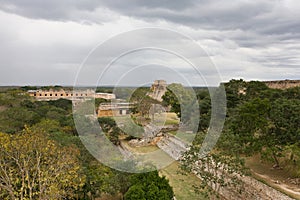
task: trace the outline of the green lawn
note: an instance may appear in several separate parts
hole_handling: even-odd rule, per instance
[[[149,153],[155,151],[159,149],[156,145],[150,145],[138,147],[131,147],[128,143],[128,141],[124,140],[123,139],[122,144],[125,145],[131,152],[138,153]]]
[[[160,126],[163,125],[174,125],[179,124],[179,120],[176,114],[174,113],[169,113],[163,112],[165,113],[158,113],[160,114],[156,113],[154,116],[154,121],[153,123]]]
[[[184,175],[178,173],[178,167],[179,163],[176,161],[172,163],[172,164],[165,168],[160,170],[160,174],[166,176],[166,177],[169,181],[170,185],[172,186],[177,200],[200,200],[205,199],[204,197],[199,194],[195,193],[193,186],[193,185],[197,185],[200,186],[200,179],[195,176],[194,174]]]

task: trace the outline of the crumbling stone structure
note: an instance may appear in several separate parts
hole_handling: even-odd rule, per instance
[[[263,81],[269,88],[278,89],[285,89],[295,87],[300,87],[300,80],[277,80],[273,81]]]
[[[162,101],[162,97],[165,93],[167,90],[167,84],[165,80],[155,80],[150,89],[151,92],[148,93],[148,95],[152,98],[157,100],[161,102]]]
[[[29,90],[28,93],[29,95],[34,97],[38,100],[48,101],[51,100],[56,100],[61,98],[65,99],[74,100],[78,100],[96,98],[110,99],[114,99],[116,98],[115,94],[107,93],[96,93],[92,90],[88,89],[89,90],[80,90],[76,91],[68,90],[62,90],[64,89],[56,90],[51,89],[49,90]]]

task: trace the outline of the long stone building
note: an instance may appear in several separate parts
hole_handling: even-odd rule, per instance
[[[85,90],[78,90],[74,91],[70,90],[62,90],[64,89],[56,90],[51,89],[49,90],[29,90],[28,92],[30,96],[34,97],[38,100],[47,101],[52,100],[56,100],[61,98],[65,99],[74,100],[81,100],[95,98],[101,98],[111,100],[109,99],[114,99],[116,98],[115,94],[107,93],[96,93],[92,90],[89,89]]]

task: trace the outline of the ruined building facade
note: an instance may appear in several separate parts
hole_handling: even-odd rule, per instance
[[[269,88],[278,89],[285,89],[295,87],[300,87],[300,80],[277,80],[273,81],[263,81]]]
[[[151,98],[155,99],[161,102],[162,101],[162,97],[165,93],[167,90],[167,84],[165,80],[155,80],[150,89],[150,92],[148,94]]]
[[[125,102],[113,102],[111,103],[101,103],[97,111],[97,116],[100,117],[117,116],[129,115],[130,113],[130,109],[131,109],[133,105],[131,103]]]
[[[74,100],[79,100],[97,98],[110,99],[114,99],[116,98],[115,94],[107,93],[96,93],[92,90],[89,89],[85,90],[71,91],[73,90],[62,90],[64,89],[56,90],[51,89],[49,90],[29,90],[28,92],[30,96],[34,97],[38,100],[45,101],[53,100],[57,100],[61,98],[65,99]]]

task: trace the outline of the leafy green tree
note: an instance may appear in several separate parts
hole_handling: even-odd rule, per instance
[[[192,88],[186,88],[181,85],[181,84],[174,83],[169,85],[168,85],[166,93],[162,96],[163,102],[163,104],[167,106],[171,106],[171,111],[176,113],[179,118],[180,118],[182,123],[185,124],[189,125],[194,123],[194,117],[200,118],[198,117],[200,116],[195,116],[195,114],[199,108],[198,107],[198,102],[195,93]]]
[[[152,171],[152,172],[137,174],[132,175],[130,179],[131,184],[132,184],[128,191],[126,192],[125,196],[125,200],[130,199],[141,199],[162,200],[170,200],[173,198],[174,194],[172,187],[169,185],[168,180],[164,177],[160,177],[157,171]]]
[[[167,91],[165,93],[162,97],[163,101],[163,105],[167,106],[171,106],[171,110],[169,111],[176,113],[179,118],[181,115],[181,111],[180,102],[178,98],[180,98],[181,97],[177,97],[175,93],[182,93],[181,96],[183,96],[184,90],[181,84],[172,84],[167,87]]]
[[[289,88],[283,91],[283,96],[288,99],[300,99],[300,87],[292,87],[294,88]]]
[[[100,98],[95,98],[95,108],[97,109],[101,103],[110,103],[111,101],[106,99]]]
[[[240,150],[249,155],[259,152],[267,158],[272,158],[275,163],[274,167],[279,167],[280,163],[278,157],[281,157],[284,149],[284,146],[293,144],[300,139],[299,130],[300,119],[299,116],[299,100],[278,99],[272,103],[267,99],[254,98],[248,101],[238,107],[235,115],[230,118],[230,129],[235,136],[235,143],[240,145]]]
[[[138,87],[140,88],[136,88],[133,92],[130,97],[130,102],[140,102],[146,95],[147,97],[147,93],[151,90],[147,87]]]
[[[75,197],[76,193],[83,185],[85,177],[81,175],[80,166],[77,157],[79,153],[78,149],[74,147],[61,147],[55,142],[48,139],[45,133],[41,130],[34,130],[27,128],[23,132],[11,135],[1,133],[0,140],[0,193],[2,194],[2,198],[7,199],[59,199]]]
[[[259,81],[250,81],[245,84],[246,88],[245,91],[245,95],[247,99],[250,99],[259,97],[263,98],[265,97],[260,96],[264,91],[269,90],[268,86],[264,83]]]
[[[21,87],[21,89],[26,91],[31,90],[35,90],[39,89],[35,86],[25,86]]]
[[[23,129],[25,124],[32,125],[38,122],[40,120],[39,119],[38,115],[34,112],[22,107],[12,107],[5,110],[0,113],[0,131],[8,133],[14,133]]]
[[[119,139],[119,135],[122,134],[122,130],[118,127],[116,123],[112,118],[106,117],[102,117],[97,119],[103,131],[109,139],[113,144],[118,145],[120,143]]]
[[[239,106],[235,115],[235,116],[231,118],[230,130],[236,135],[237,143],[240,144],[241,151],[246,154],[251,155],[252,153],[260,151],[267,141],[262,140],[262,138],[269,134],[268,133],[270,121],[269,120],[269,115],[271,107],[270,101],[266,99],[261,99],[257,98],[244,103]]]
[[[233,108],[237,105],[243,101],[244,97],[244,93],[246,89],[246,83],[243,79],[237,80],[233,80],[235,79],[231,80],[227,83],[224,84],[226,92],[227,102],[227,108],[229,109]]]
[[[99,93],[113,93],[113,88],[111,87],[98,87],[97,89],[96,87],[96,92]]]
[[[17,89],[7,89],[7,90],[0,92],[0,105],[4,106],[9,107],[19,106],[21,102],[25,100],[29,100],[31,99],[28,94],[24,93],[24,91]]]
[[[132,188],[131,186],[125,195],[124,198],[126,200],[138,200],[136,199],[142,200],[146,200],[145,195],[145,193],[141,185],[133,185]]]
[[[160,104],[160,102],[152,98],[145,94],[146,95],[143,95],[139,96],[139,94],[135,94],[130,100],[130,102],[134,105],[132,109],[131,107],[131,111],[134,113],[137,113],[143,117],[145,117],[149,118],[150,111],[153,104]],[[143,92],[142,94],[144,94]]]
[[[300,110],[300,99],[290,100],[282,98],[278,99],[272,103],[270,114],[270,117],[272,121],[273,127],[273,134],[274,134],[276,138],[277,144],[282,145],[290,145],[294,144],[298,141],[300,141],[300,114],[299,116]]]
[[[198,131],[205,131],[208,129],[211,117],[211,102],[210,95],[208,91],[209,90],[203,90],[197,93],[197,97],[199,105],[200,113],[200,119],[198,129]]]
[[[68,112],[71,112],[72,110],[72,101],[67,99],[57,99],[59,100],[54,100],[46,102],[50,105],[52,105],[56,107],[64,110]]]

